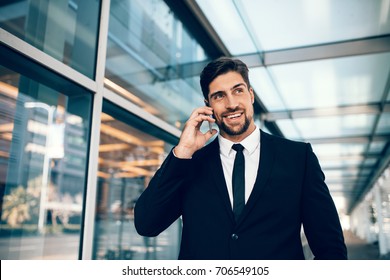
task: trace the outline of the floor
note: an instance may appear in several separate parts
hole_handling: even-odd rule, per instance
[[[372,244],[370,243],[365,242],[367,241],[361,239],[355,235],[350,231],[344,231],[344,236],[348,251],[348,258],[351,260],[375,260],[380,258],[379,255],[379,248],[377,243]]]

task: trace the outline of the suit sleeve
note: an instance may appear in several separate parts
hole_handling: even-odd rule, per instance
[[[325,177],[322,171],[317,158],[313,152],[310,144],[307,144],[306,155],[306,165],[302,207],[303,227],[310,247],[314,255],[315,259],[331,259],[335,260],[342,259],[347,259],[347,252],[341,227],[337,211],[326,184],[325,183]]]
[[[188,159],[180,159],[175,157],[171,151],[167,158],[151,180],[148,186],[141,195],[137,201],[135,207],[134,218],[135,228],[140,235],[152,237],[158,235],[172,224],[176,220],[181,216],[181,196],[182,188],[185,186],[191,171],[192,160]]]

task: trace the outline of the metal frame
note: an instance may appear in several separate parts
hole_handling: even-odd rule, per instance
[[[100,123],[103,100],[104,76],[106,57],[107,36],[108,32],[109,16],[110,0],[101,1],[101,10],[99,26],[99,32],[97,56],[95,81],[96,79],[96,90],[93,100],[91,132],[89,150],[88,170],[87,173],[88,175],[86,192],[84,196],[84,207],[83,228],[83,232],[81,240],[81,250],[80,259],[92,259],[93,247],[96,204],[97,190],[97,182],[98,164],[100,136]]]
[[[303,109],[288,111],[283,111],[267,113],[263,116],[266,121],[274,121],[283,119],[287,119],[294,118],[292,119],[301,118],[317,117],[332,116],[342,115],[361,114],[373,114],[378,115],[384,112],[390,112],[390,104],[385,104],[383,106],[381,102],[367,105],[340,106],[326,108],[316,109]]]
[[[0,28],[0,43],[21,54],[25,57],[32,60],[38,64],[43,65],[50,70],[62,76],[67,78],[76,83],[93,92],[96,92],[97,86],[95,81],[80,73],[75,70],[69,66],[61,62],[31,45],[27,43],[23,40],[17,37],[3,29]]]
[[[388,52],[390,51],[390,35],[384,35],[382,36],[372,37],[355,40],[331,43],[286,49],[262,52],[265,61],[260,61],[258,53],[244,55],[242,56],[237,56],[237,58],[241,59],[247,63],[249,67],[261,67],[298,62],[318,60],[360,55],[377,53]]]

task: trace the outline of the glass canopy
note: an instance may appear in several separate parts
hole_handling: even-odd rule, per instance
[[[264,108],[262,117],[265,125],[275,123],[285,137],[311,143],[326,176],[326,181],[337,205],[341,213],[348,213],[368,188],[377,171],[381,168],[389,154],[390,126],[390,1],[322,0],[315,1],[307,0],[285,1],[260,0],[256,1],[242,0],[195,0],[198,7],[224,44],[230,55],[241,59],[250,66],[250,76],[251,84]]]
[[[252,1],[248,0],[196,0],[198,4],[210,22],[232,54],[237,55],[259,51],[265,51],[290,48],[335,42],[388,34],[390,29],[390,20],[389,16],[390,6],[389,1],[383,0],[370,1],[360,0],[318,0],[314,1],[308,0],[281,1],[263,0]]]

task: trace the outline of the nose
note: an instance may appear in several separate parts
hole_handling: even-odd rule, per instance
[[[238,101],[233,95],[229,94],[228,94],[225,99],[225,107],[228,109],[236,109],[238,106]]]

